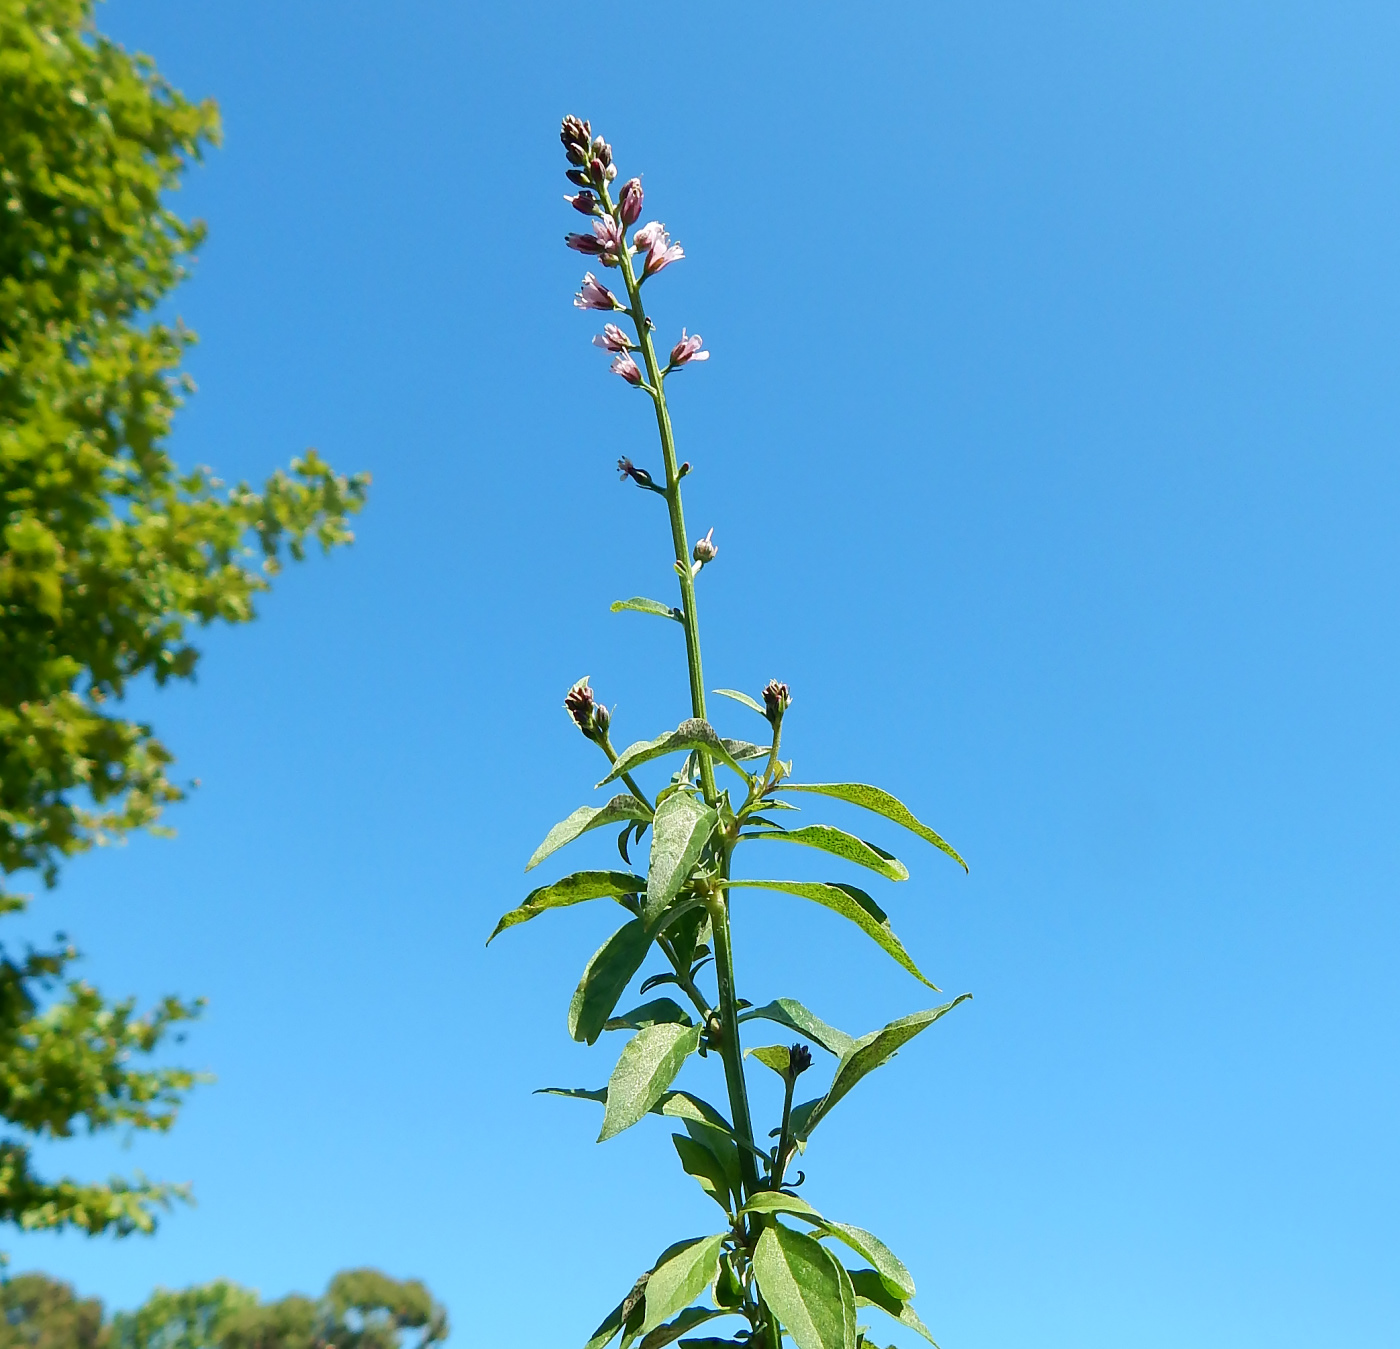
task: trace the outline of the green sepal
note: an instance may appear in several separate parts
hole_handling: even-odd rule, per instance
[[[684,1243],[654,1268],[648,1279],[645,1292],[646,1310],[641,1330],[644,1336],[674,1316],[706,1291],[715,1277],[721,1250],[726,1234],[722,1233]]]
[[[937,1345],[927,1328],[907,1300],[901,1299],[892,1294],[880,1274],[874,1269],[849,1270],[848,1275],[855,1292],[857,1306],[873,1306],[885,1312],[900,1323],[913,1330],[924,1338],[937,1349]]]
[[[814,1238],[774,1222],[763,1229],[753,1255],[752,1271],[764,1300],[800,1349],[856,1349],[855,1297],[845,1272],[835,1257]]]
[[[531,857],[525,869],[527,873],[551,854],[590,830],[626,820],[649,822],[653,813],[634,796],[629,793],[616,795],[602,807],[582,806],[552,828]]]
[[[932,844],[968,870],[966,862],[953,848],[934,831],[920,821],[895,797],[882,789],[864,784],[848,783],[824,784],[798,784],[784,781],[778,790],[814,793],[849,802],[894,821]]]
[[[724,743],[708,722],[698,718],[690,718],[680,724],[678,728],[651,741],[637,742],[630,746],[617,758],[609,775],[597,785],[601,786],[617,779],[625,772],[630,772],[641,764],[670,753],[682,751],[702,751],[727,765],[747,781],[748,775],[725,747]]]
[[[598,1142],[606,1141],[639,1121],[669,1088],[685,1061],[698,1048],[702,1027],[687,1027],[663,1023],[640,1030],[624,1048],[609,1082],[603,1123]]]
[[[661,602],[642,597],[633,597],[626,600],[613,601],[609,608],[611,612],[633,611],[668,618],[678,622],[683,622],[683,617],[678,610]]]
[[[738,1020],[741,1024],[751,1019],[764,1019],[784,1026],[804,1036],[839,1058],[855,1042],[854,1038],[827,1024],[799,1002],[793,999],[779,998],[762,1007],[746,1010],[739,1015]]]
[[[728,887],[760,888],[788,893],[819,903],[853,922],[904,968],[932,990],[941,991],[920,970],[890,927],[885,913],[869,895],[853,886],[835,883],[731,879],[724,882]]]
[[[824,825],[809,825],[797,828],[746,836],[777,839],[815,848],[868,868],[891,880],[897,881],[908,880],[909,871],[896,857],[877,846],[832,826]]]
[[[655,1024],[672,1023],[688,1027],[693,1024],[692,1018],[680,1005],[670,998],[659,998],[643,1004],[620,1017],[614,1017],[605,1022],[603,1029],[608,1031],[627,1030],[638,1031]]]
[[[616,898],[629,894],[639,894],[645,890],[646,880],[630,873],[614,871],[582,871],[531,891],[519,906],[502,917],[487,940],[487,945],[504,930],[529,920],[548,909],[567,906],[599,898]]]
[[[943,1006],[901,1018],[857,1040],[839,1061],[830,1087],[825,1095],[794,1108],[791,1118],[791,1126],[795,1138],[805,1141],[820,1121],[861,1079],[887,1062],[906,1043],[972,994],[963,994]]]
[[[595,953],[588,963],[570,1004],[568,1016],[568,1029],[572,1038],[591,1045],[596,1041],[608,1019],[612,1016],[619,998],[643,962],[652,942],[653,933],[641,919],[634,919],[615,932]]]
[[[760,703],[747,694],[737,690],[727,689],[713,689],[713,693],[720,696],[724,696],[742,704],[766,718],[767,714],[764,705]]]
[[[713,808],[684,791],[674,793],[658,805],[653,824],[647,884],[643,912],[648,921],[654,922],[670,904],[690,875],[718,823],[718,815]]]
[[[643,1338],[638,1349],[660,1349],[674,1342],[693,1328],[717,1317],[734,1314],[727,1311],[701,1307],[690,1307],[683,1311],[671,1321],[658,1327]]]

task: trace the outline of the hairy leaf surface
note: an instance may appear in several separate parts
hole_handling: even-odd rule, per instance
[[[678,610],[661,602],[642,597],[632,597],[628,599],[616,601],[610,605],[610,612],[633,611],[668,618],[678,622],[684,621]]]
[[[662,1023],[672,1023],[689,1027],[693,1020],[683,1008],[671,998],[660,998],[648,1002],[619,1017],[610,1018],[604,1025],[604,1030],[642,1030],[649,1026]]]
[[[675,1078],[686,1058],[698,1048],[702,1028],[660,1023],[638,1032],[624,1048],[609,1082],[604,1120],[598,1141],[605,1141],[635,1124],[656,1104]]]
[[[524,870],[529,871],[554,852],[570,843],[587,831],[626,820],[650,822],[652,812],[635,797],[629,793],[616,795],[602,807],[582,806],[553,827],[531,857]]]
[[[745,836],[749,837],[780,840],[816,848],[868,868],[891,880],[897,881],[908,880],[908,869],[897,859],[879,847],[834,827],[825,825],[809,825],[786,830]]]
[[[639,1349],[662,1349],[701,1324],[721,1316],[735,1314],[729,1311],[700,1307],[689,1307],[671,1321],[653,1330],[642,1339]]]
[[[676,792],[658,805],[654,821],[647,884],[643,912],[648,921],[654,922],[673,900],[686,880],[718,823],[718,815],[713,809],[686,792]]]
[[[944,852],[967,870],[967,864],[955,850],[934,831],[917,819],[896,797],[880,788],[858,783],[800,784],[783,781],[778,790],[816,793],[851,803],[890,819],[916,834]]]
[[[685,1172],[695,1178],[702,1188],[727,1214],[732,1216],[733,1206],[728,1175],[716,1156],[706,1147],[686,1134],[672,1134],[672,1140]]]
[[[678,751],[703,751],[730,767],[747,780],[747,776],[709,723],[699,718],[691,718],[681,723],[678,728],[651,741],[636,742],[620,754],[609,775],[600,782],[599,786],[620,778],[621,774],[653,759]]]
[[[911,1273],[886,1245],[871,1233],[851,1225],[824,1220],[823,1225],[825,1230],[864,1257],[873,1265],[893,1297],[907,1301],[915,1295],[916,1289]]]
[[[749,695],[738,690],[726,689],[715,689],[711,691],[717,695],[724,696],[742,704],[766,718],[766,710],[764,706]]]
[[[590,1044],[594,1043],[615,1009],[618,999],[640,967],[652,943],[652,933],[640,919],[634,919],[615,932],[590,959],[571,1001],[568,1016],[568,1030],[573,1039]]]
[[[738,1019],[741,1023],[754,1019],[763,1019],[788,1027],[816,1043],[839,1058],[854,1042],[854,1038],[830,1026],[795,999],[780,998],[758,1008],[752,1008],[741,1012]]]
[[[883,1279],[875,1269],[849,1270],[849,1277],[854,1290],[858,1306],[874,1306],[885,1312],[899,1322],[913,1330],[937,1348],[936,1343],[925,1325],[907,1301],[892,1295]]]
[[[642,1328],[643,1335],[658,1327],[693,1302],[705,1292],[716,1275],[724,1233],[688,1242],[653,1270],[646,1285],[646,1310]]]
[[[853,1297],[848,1308],[841,1284],[844,1272],[835,1257],[813,1238],[775,1223],[763,1229],[755,1250],[751,1267],[763,1297],[800,1349],[857,1349]]]
[[[519,907],[503,915],[487,941],[487,945],[504,930],[529,920],[548,909],[567,906],[596,899],[642,893],[647,885],[645,879],[626,872],[612,871],[582,871],[531,891]]]

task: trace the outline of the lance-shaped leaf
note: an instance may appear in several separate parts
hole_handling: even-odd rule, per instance
[[[887,1062],[906,1043],[971,995],[963,994],[949,1003],[899,1019],[857,1040],[838,1063],[831,1086],[824,1096],[794,1108],[791,1121],[794,1136],[805,1141],[824,1116],[864,1077]]]
[[[721,1316],[735,1314],[731,1311],[699,1307],[690,1307],[683,1311],[671,1321],[653,1330],[642,1339],[639,1349],[662,1349],[701,1324]]]
[[[955,850],[933,830],[921,822],[893,795],[879,788],[858,783],[799,784],[783,781],[778,790],[816,793],[851,803],[892,820],[929,842],[952,858],[967,870],[967,864]]]
[[[747,775],[730,753],[714,729],[704,719],[692,718],[681,723],[678,728],[651,741],[636,742],[619,755],[610,773],[599,785],[618,779],[622,773],[631,771],[642,764],[667,754],[682,751],[704,751],[747,779]]]
[[[570,1004],[568,1019],[569,1034],[576,1040],[592,1045],[614,1012],[618,999],[640,967],[652,942],[652,933],[640,919],[634,919],[615,932],[590,959]]]
[[[636,1282],[625,1298],[609,1314],[600,1325],[588,1342],[584,1349],[603,1349],[625,1328],[634,1337],[640,1327],[644,1311],[644,1292],[648,1276],[644,1274]]]
[[[646,1286],[646,1310],[642,1328],[643,1336],[664,1323],[702,1295],[714,1279],[725,1234],[718,1234],[686,1243],[653,1269]]]
[[[730,880],[724,883],[731,887],[757,888],[784,892],[814,901],[852,921],[905,969],[930,988],[939,991],[935,985],[923,975],[890,927],[884,912],[869,895],[853,886],[816,882],[754,880]]]
[[[789,1071],[791,1055],[789,1047],[785,1045],[771,1045],[751,1048],[744,1051],[745,1058],[751,1056],[785,1079]]]
[[[753,1272],[763,1298],[800,1349],[856,1349],[854,1298],[848,1309],[842,1284],[844,1271],[835,1257],[813,1238],[775,1223],[765,1227],[759,1238],[752,1260]]]
[[[742,1199],[742,1177],[739,1148],[727,1126],[685,1118],[683,1122],[690,1139],[697,1145],[707,1150],[715,1161],[730,1192],[734,1195],[736,1203]]]
[[[668,618],[682,623],[682,616],[678,610],[661,602],[642,597],[632,597],[628,599],[616,601],[610,605],[610,612],[633,611]]]
[[[667,1091],[652,1108],[654,1112],[670,1117],[685,1120],[692,1120],[718,1128],[732,1136],[732,1129],[726,1118],[716,1109],[702,1099],[684,1091]]]
[[[767,714],[764,705],[760,703],[749,695],[738,690],[726,689],[715,689],[711,691],[717,695],[727,697],[744,705],[766,718]]]
[[[630,873],[614,871],[582,871],[531,891],[520,906],[504,915],[488,939],[487,944],[504,930],[529,920],[547,910],[605,897],[617,898],[629,894],[639,894],[645,890],[646,880]]]
[[[910,1271],[886,1245],[871,1233],[851,1225],[823,1220],[822,1226],[824,1230],[870,1261],[885,1284],[890,1296],[906,1302],[915,1295],[915,1285]]]
[[[727,750],[734,759],[742,761],[755,759],[767,755],[770,751],[770,747],[746,741],[726,738],[722,742]]]
[[[648,922],[654,922],[671,903],[688,877],[718,823],[718,815],[713,809],[686,792],[676,792],[659,804],[654,820],[647,884],[643,912]]]
[[[875,1269],[859,1269],[848,1272],[858,1306],[874,1306],[884,1311],[896,1320],[918,1333],[937,1349],[937,1345],[927,1328],[906,1300],[892,1295],[881,1275]]]
[[[604,1120],[598,1141],[605,1141],[635,1124],[651,1109],[670,1086],[687,1057],[698,1049],[702,1028],[659,1023],[641,1031],[625,1046],[609,1082]]]
[[[626,820],[650,822],[652,812],[632,794],[618,794],[602,807],[583,806],[552,828],[527,863],[526,871],[530,870],[551,854],[590,830]]]
[[[787,1213],[800,1216],[816,1223],[824,1222],[819,1213],[806,1201],[779,1191],[759,1191],[751,1196],[741,1212],[745,1214]]]
[[[738,1020],[742,1023],[752,1019],[763,1019],[782,1025],[803,1035],[839,1058],[854,1042],[854,1038],[828,1025],[798,1001],[784,998],[775,1000],[762,1007],[748,1009],[740,1013]]]
[[[695,1178],[702,1189],[732,1218],[733,1208],[729,1178],[724,1168],[710,1149],[690,1136],[682,1134],[673,1134],[672,1139],[684,1171]]]
[[[891,880],[899,881],[909,879],[908,870],[900,861],[879,847],[834,827],[825,825],[810,825],[781,831],[746,836],[780,840],[816,848],[868,868]]]
[[[579,1099],[592,1101],[602,1104],[606,1104],[607,1094],[606,1088],[595,1089],[550,1087],[537,1089],[531,1094],[547,1094],[574,1099]]]
[[[638,1031],[655,1024],[672,1023],[689,1027],[693,1020],[682,1007],[671,998],[660,998],[648,1002],[619,1017],[610,1018],[604,1025],[605,1030],[627,1030]]]

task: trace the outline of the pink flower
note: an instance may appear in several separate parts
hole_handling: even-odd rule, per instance
[[[673,262],[684,257],[683,248],[678,244],[673,245],[663,223],[652,221],[634,234],[634,246],[638,251],[645,250],[646,254],[643,269],[643,279],[655,274]]]
[[[616,265],[617,256],[623,246],[622,227],[608,215],[592,222],[593,234],[571,233],[565,236],[566,245],[576,251],[589,255],[602,257],[606,265]]]
[[[627,352],[622,352],[615,357],[610,367],[612,372],[619,375],[634,386],[639,386],[642,381],[642,373],[631,356]]]
[[[641,213],[644,195],[640,179],[634,177],[625,184],[619,198],[623,223],[628,226],[634,225]]]
[[[573,196],[565,195],[564,199],[576,210],[585,215],[592,215],[596,207],[596,200],[591,191],[583,191]]]
[[[585,310],[600,310],[609,311],[624,308],[618,302],[612,292],[598,282],[590,271],[585,274],[580,291],[575,295],[574,305]]]
[[[632,344],[625,332],[616,325],[610,323],[605,325],[603,333],[595,336],[592,340],[594,345],[611,352],[625,352],[631,349]]]
[[[688,336],[683,328],[682,338],[673,348],[670,355],[670,363],[672,367],[679,367],[693,360],[702,361],[709,359],[710,353],[701,349],[703,340],[699,334]]]

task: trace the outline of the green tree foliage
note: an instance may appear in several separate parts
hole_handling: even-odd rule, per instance
[[[223,1280],[176,1291],[157,1289],[137,1311],[117,1314],[107,1324],[99,1299],[79,1299],[70,1286],[39,1273],[21,1275],[0,1285],[0,1349],[424,1349],[447,1340],[448,1316],[421,1281],[394,1279],[374,1269],[357,1269],[336,1274],[322,1298],[314,1299],[295,1294],[264,1304],[253,1291]]]
[[[216,620],[244,623],[285,556],[299,559],[312,539],[327,549],[351,539],[346,520],[362,505],[367,479],[337,475],[312,451],[261,487],[225,487],[207,469],[179,472],[163,444],[189,383],[178,367],[193,335],[160,311],[204,234],[163,204],[186,167],[219,135],[214,105],[191,103],[161,79],[149,59],[131,55],[93,31],[91,0],[0,0],[0,877],[30,871],[52,886],[65,859],[158,821],[163,807],[183,794],[169,775],[172,757],[147,724],[122,714],[122,699],[134,679],[149,675],[159,684],[192,676],[198,657],[190,629]],[[128,1002],[109,1004],[87,984],[68,981],[54,1004],[44,1006],[75,952],[67,947],[13,958],[0,949],[0,1117],[10,1126],[0,1144],[0,1219],[28,1229],[69,1225],[89,1232],[146,1229],[172,1190],[140,1180],[94,1185],[39,1179],[23,1136],[64,1137],[78,1128],[167,1128],[191,1076],[178,1070],[135,1070],[131,1057],[150,1054],[198,1005],[170,999],[141,1017]],[[25,902],[0,888],[0,914]]]

